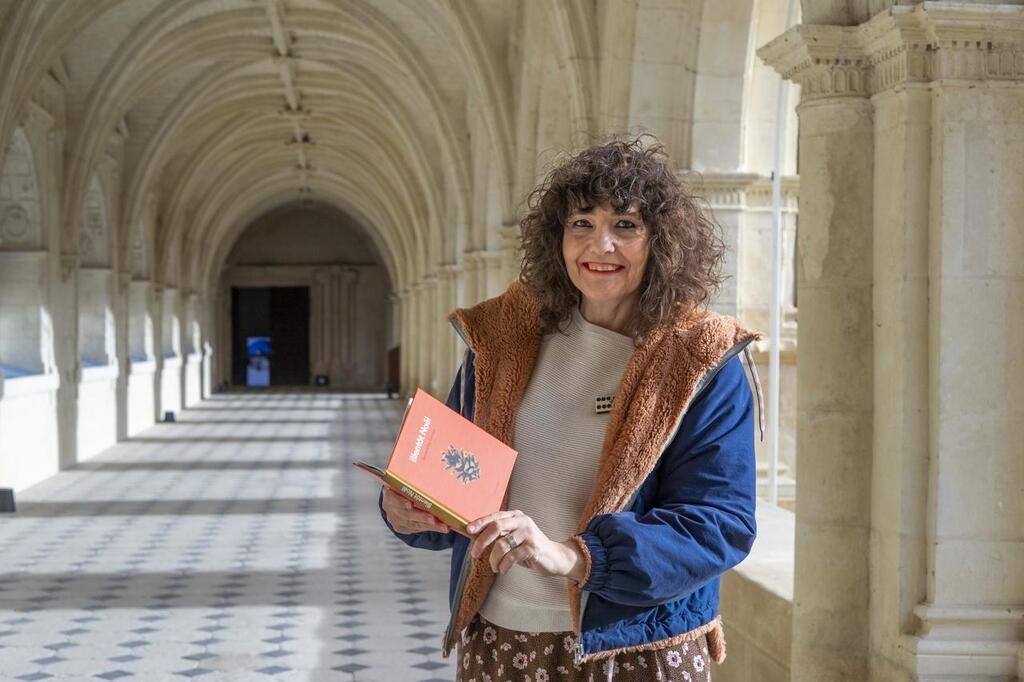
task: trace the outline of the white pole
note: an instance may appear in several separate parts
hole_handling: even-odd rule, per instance
[[[769,502],[775,506],[778,502],[778,473],[780,382],[780,356],[783,265],[782,261],[783,229],[781,198],[782,152],[787,123],[787,96],[788,82],[780,76],[777,95],[777,106],[773,156],[772,186],[773,243],[771,316],[770,321],[769,377],[770,391],[768,403],[770,419],[769,428]],[[792,24],[795,0],[788,0],[785,26],[787,31]]]

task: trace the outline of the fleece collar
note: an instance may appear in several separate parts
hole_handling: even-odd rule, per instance
[[[763,337],[763,333],[747,328],[733,317],[698,308],[652,330],[639,345],[625,368],[610,414],[593,491],[577,523],[577,533],[582,532],[596,515],[620,511],[654,468],[703,376],[736,345]],[[513,445],[515,415],[531,377],[541,343],[540,323],[541,301],[526,284],[516,280],[503,294],[468,308],[454,310],[449,316],[475,355],[475,388],[474,422],[504,443]],[[474,560],[467,554],[472,563],[454,626],[459,633],[481,607],[495,579],[485,556]],[[580,588],[574,581],[569,580],[568,595],[572,621],[580,631]]]

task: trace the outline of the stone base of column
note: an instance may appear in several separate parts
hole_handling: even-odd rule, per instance
[[[1022,655],[1021,640],[1024,636],[1024,608],[1015,607],[997,608],[951,607],[920,605],[913,611],[920,620],[920,636],[905,636],[902,648],[907,652],[906,665],[915,680],[935,681],[1020,678]]]

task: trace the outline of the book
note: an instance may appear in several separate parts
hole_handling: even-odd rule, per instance
[[[395,444],[385,470],[362,461],[353,462],[355,466],[440,519],[457,532],[470,537],[466,529],[469,523],[483,516],[500,510],[516,458],[516,451],[423,390],[417,389],[407,406]]]

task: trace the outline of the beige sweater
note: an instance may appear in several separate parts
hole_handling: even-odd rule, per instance
[[[624,370],[635,349],[631,338],[589,323],[576,310],[567,335],[556,333],[543,337],[534,371],[516,416],[513,447],[519,452],[509,485],[508,508],[524,511],[551,540],[562,541],[572,536],[593,487],[608,420],[608,411],[598,412],[594,404],[599,397],[615,396]],[[498,575],[480,612],[485,619],[508,629],[530,632],[558,632],[572,630],[564,576],[541,576],[517,564],[505,575]]]

